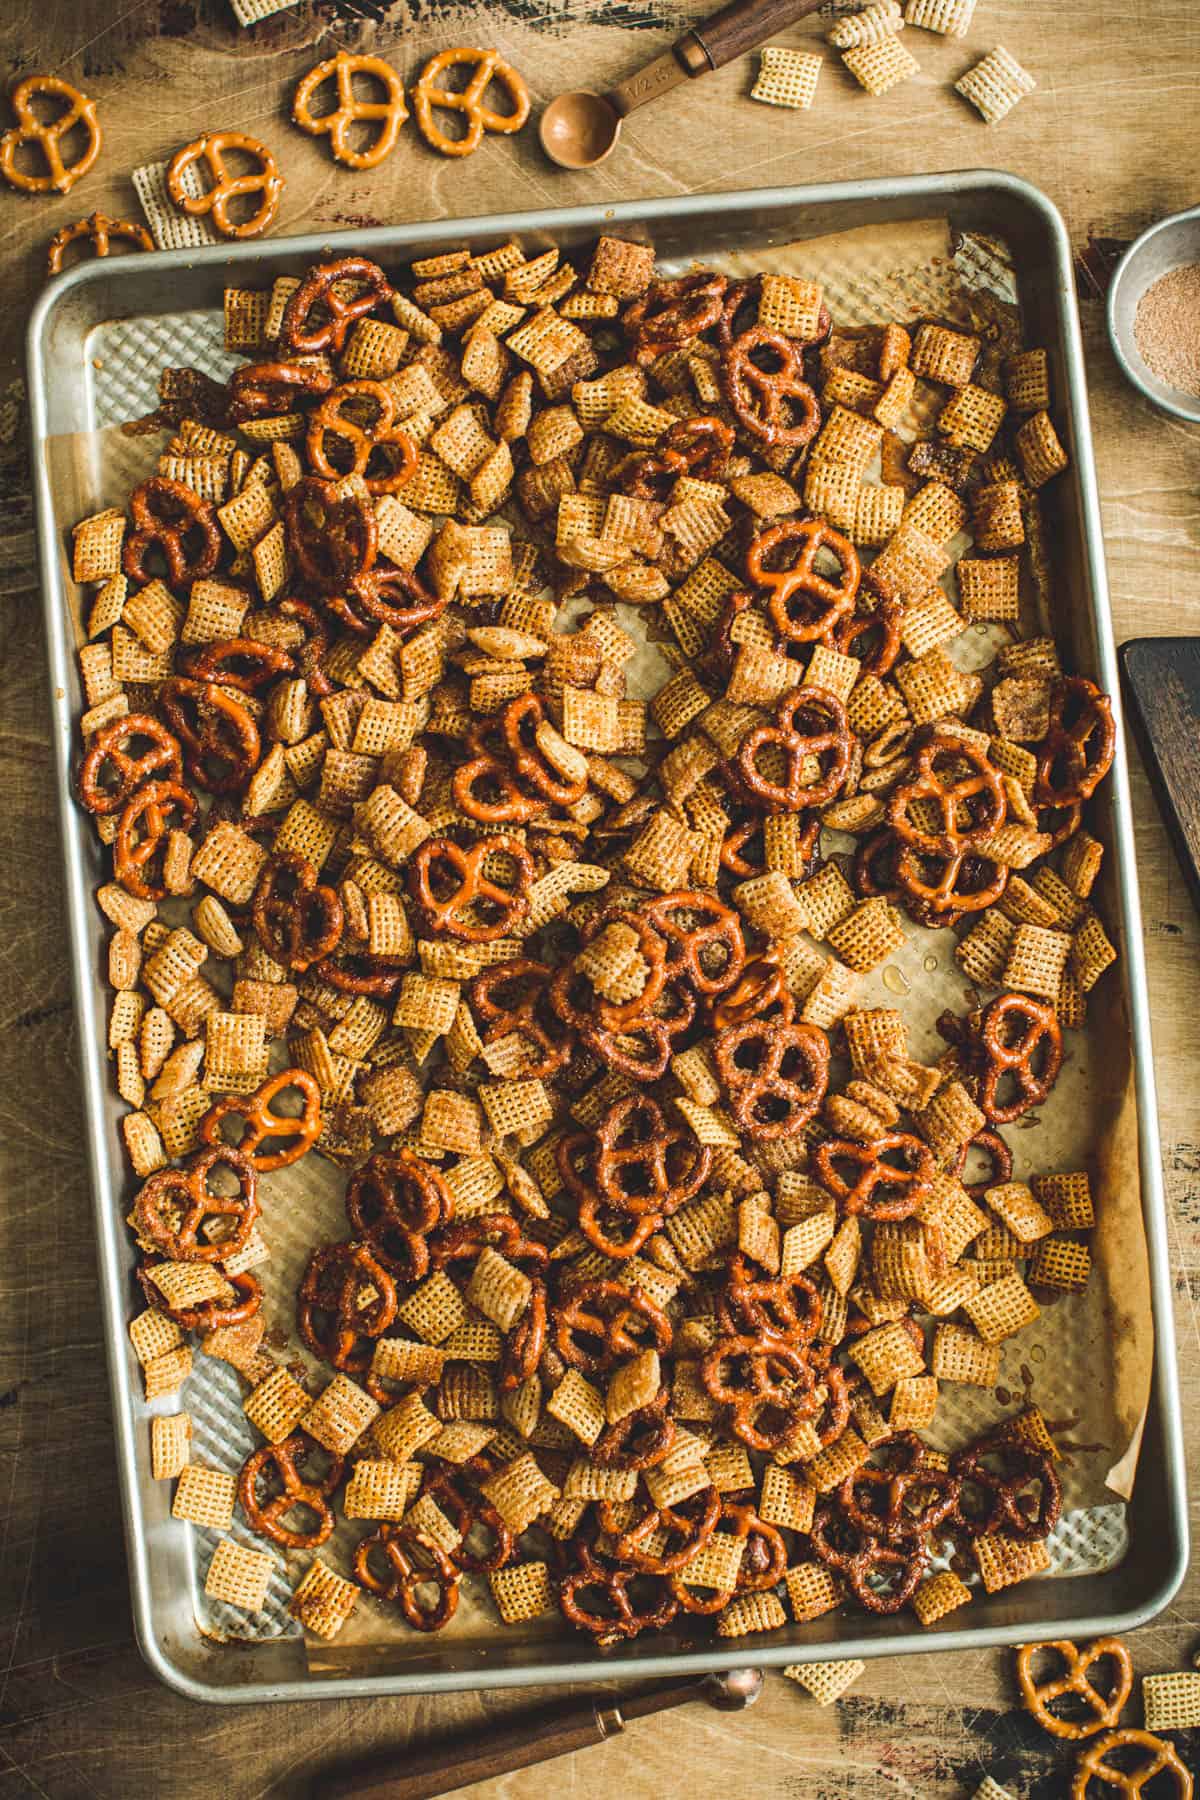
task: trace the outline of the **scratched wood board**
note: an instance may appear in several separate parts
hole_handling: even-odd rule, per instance
[[[879,101],[860,93],[829,51],[814,112],[794,116],[748,102],[756,58],[729,67],[628,124],[622,150],[591,177],[554,174],[531,141],[494,141],[466,165],[440,163],[410,136],[376,177],[338,170],[286,124],[284,99],[302,72],[337,46],[376,46],[413,77],[425,56],[453,41],[496,43],[526,74],[538,102],[570,81],[597,87],[628,72],[707,7],[537,0],[484,9],[419,0],[374,27],[346,22],[331,5],[307,5],[239,33],[223,0],[7,0],[0,12],[0,56],[9,71],[56,70],[85,83],[100,102],[107,146],[98,168],[67,198],[0,197],[0,236],[7,328],[0,336],[0,906],[0,1182],[0,1460],[0,1797],[200,1800],[212,1793],[300,1800],[314,1766],[347,1754],[478,1727],[537,1698],[468,1695],[205,1714],[156,1685],[139,1660],[129,1620],[72,1046],[20,386],[22,314],[39,285],[45,242],[57,227],[93,209],[132,210],[128,171],[207,127],[234,126],[268,136],[289,178],[279,230],[318,230],[457,213],[995,164],[1042,185],[1065,213],[1074,244],[1127,239],[1165,212],[1194,203],[1194,89],[1200,66],[1200,14],[1190,0],[1136,0],[1128,8],[1064,7],[1059,0],[981,0],[966,45],[908,31],[922,76]],[[475,1800],[535,1800],[552,1780],[580,1800],[684,1794],[694,1770],[730,1800],[958,1800],[990,1770],[1028,1800],[1061,1800],[1068,1758],[1016,1710],[1008,1657],[979,1653],[875,1662],[839,1705],[824,1710],[777,1676],[754,1712],[735,1719],[690,1706],[556,1767],[465,1790]],[[1108,353],[1100,304],[1088,297],[1082,307],[1117,636],[1200,632],[1196,431],[1162,419],[1126,387]],[[1200,925],[1135,756],[1134,791],[1172,1239],[1185,1416],[1200,1406],[1200,1135],[1194,1100],[1195,1019],[1200,1008]],[[1001,127],[985,128],[946,85],[997,41],[1031,67],[1041,86]],[[1194,1572],[1167,1615],[1131,1639],[1138,1672],[1181,1667],[1200,1634],[1200,1578]],[[779,41],[819,48],[816,21],[793,28]],[[1192,1446],[1193,1487],[1200,1491],[1200,1443]]]

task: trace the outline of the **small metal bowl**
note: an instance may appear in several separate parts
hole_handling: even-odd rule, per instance
[[[1163,382],[1150,370],[1137,345],[1134,333],[1135,314],[1145,292],[1163,275],[1173,269],[1200,261],[1200,206],[1170,216],[1148,229],[1129,246],[1114,272],[1107,300],[1107,325],[1112,348],[1127,378],[1160,410],[1189,421],[1200,423],[1200,397],[1189,395]]]

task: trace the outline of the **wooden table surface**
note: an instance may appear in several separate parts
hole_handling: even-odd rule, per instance
[[[600,86],[648,58],[708,9],[671,0],[520,0],[472,8],[465,0],[397,0],[380,27],[351,22],[351,2],[304,4],[248,32],[237,30],[225,0],[5,0],[0,9],[0,63],[13,79],[41,70],[80,82],[99,103],[106,139],[99,167],[65,199],[0,193],[0,259],[5,293],[0,375],[0,1535],[0,1800],[31,1793],[55,1800],[299,1796],[311,1767],[340,1754],[475,1726],[529,1700],[475,1696],[210,1711],[173,1696],[148,1675],[132,1643],[81,1137],[47,730],[19,370],[24,314],[40,283],[45,241],[57,227],[95,208],[137,216],[128,171],[210,128],[249,129],[274,145],[288,180],[278,231],[312,231],[532,206],[991,165],[1007,167],[1043,187],[1065,213],[1073,240],[1130,237],[1162,214],[1195,202],[1195,93],[1200,71],[1200,10],[1189,0],[1067,5],[1061,0],[981,0],[967,44],[908,30],[922,74],[882,100],[863,95],[829,52],[813,112],[794,115],[749,102],[755,58],[735,64],[630,121],[622,149],[590,177],[558,174],[541,161],[534,136],[491,140],[465,164],[434,158],[411,129],[382,170],[353,175],[286,123],[286,101],[298,76],[337,47],[378,46],[412,81],[427,53],[458,42],[496,44],[525,74],[537,101],[568,85]],[[894,1795],[940,1800],[971,1793],[988,1768],[1030,1797],[1065,1793],[1064,1759],[1014,1717],[1007,1656],[982,1653],[875,1661],[840,1706],[822,1710],[777,1675],[754,1712],[732,1719],[692,1706],[555,1767],[467,1791],[530,1800],[551,1781],[574,1797],[682,1795],[697,1777],[730,1799],[865,1800]],[[1157,415],[1124,384],[1107,349],[1100,304],[1084,296],[1082,307],[1117,636],[1200,631],[1200,431]],[[1200,1405],[1200,1136],[1194,1082],[1200,990],[1200,926],[1138,767],[1135,796],[1186,1417]],[[1003,43],[1038,77],[1039,89],[1002,126],[987,128],[948,85],[994,43]],[[1200,1576],[1194,1572],[1175,1604],[1132,1642],[1139,1672],[1183,1666],[1200,1630]],[[810,20],[780,41],[817,46],[821,27]],[[1200,1491],[1200,1436],[1190,1458]]]

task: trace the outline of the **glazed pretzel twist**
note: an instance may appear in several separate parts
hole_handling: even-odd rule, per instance
[[[745,1135],[761,1142],[795,1137],[816,1114],[828,1088],[829,1042],[822,1029],[807,1022],[782,1023],[757,1018],[721,1031],[714,1041],[714,1056],[718,1077],[727,1094],[731,1114]]]
[[[168,585],[176,589],[190,587],[195,581],[212,575],[218,563],[222,539],[212,504],[179,481],[156,474],[131,491],[128,506],[135,528],[123,545],[123,569],[129,579],[143,585],[154,578],[145,565],[146,552],[157,545],[166,560]]]
[[[1052,1005],[1026,995],[1010,993],[993,998],[981,1016],[979,1038],[984,1064],[979,1097],[980,1106],[991,1125],[1009,1123],[1046,1099],[1054,1084],[1062,1065],[1062,1030]],[[1000,1087],[1006,1076],[1011,1078],[1017,1091],[1008,1101],[1000,1100]],[[1015,1023],[1018,1033],[1014,1042],[1008,1036]],[[1034,1067],[1040,1057],[1040,1071]]]
[[[268,415],[285,413],[304,398],[319,399],[330,392],[336,383],[332,371],[316,362],[265,361],[245,365],[234,371],[229,384],[229,415],[232,423],[242,423]]]
[[[170,833],[173,829],[188,831],[197,815],[197,802],[190,790],[174,780],[146,782],[133,793],[120,814],[113,853],[113,865],[115,878],[128,892],[139,898],[157,901],[165,899],[166,889],[160,873],[160,859],[165,857]]]
[[[643,295],[633,301],[624,311],[623,324],[634,347],[634,360],[644,367],[666,351],[680,347],[711,327],[720,316],[722,299],[727,285],[725,276],[703,273],[652,282]]]
[[[855,545],[821,519],[784,521],[759,533],[746,553],[746,569],[749,580],[767,596],[767,612],[782,637],[792,642],[827,641],[835,628],[851,613],[859,589],[861,566]],[[821,552],[834,557],[841,573],[836,581],[818,571],[815,564]],[[792,558],[785,568],[768,568],[767,559],[781,552]],[[795,617],[791,603],[799,598],[805,616]]]
[[[110,217],[100,210],[59,230],[50,241],[47,252],[47,270],[52,275],[62,271],[66,251],[73,242],[85,241],[91,246],[91,254],[99,260],[122,252],[113,245],[121,240],[137,251],[152,251],[156,246],[148,231],[139,223]]]
[[[381,267],[365,258],[352,256],[311,268],[285,306],[280,332],[280,347],[291,354],[312,355],[323,353],[341,354],[352,324],[392,297],[392,287]],[[345,288],[357,286],[360,291],[347,293]]]
[[[1132,1800],[1160,1775],[1169,1775],[1179,1800],[1192,1800],[1194,1789],[1193,1779],[1173,1745],[1143,1729],[1123,1727],[1094,1740],[1081,1754],[1072,1780],[1069,1800],[1089,1800],[1089,1788],[1094,1777],[1103,1786]],[[1122,1749],[1137,1749],[1147,1753],[1134,1770],[1123,1769],[1108,1760],[1109,1752]]]
[[[722,383],[727,401],[743,429],[767,445],[799,449],[810,443],[821,425],[821,412],[817,396],[805,378],[803,355],[797,344],[782,333],[756,325],[740,335],[722,354]],[[776,359],[776,367],[766,370],[755,358],[765,352]]]
[[[814,1147],[811,1166],[818,1181],[836,1198],[840,1215],[859,1215],[874,1220],[899,1220],[913,1216],[929,1193],[935,1168],[932,1152],[922,1140],[908,1133],[888,1132],[866,1144],[835,1137]],[[839,1165],[848,1163],[859,1172],[853,1180],[847,1180],[839,1171]],[[887,1159],[901,1157],[900,1163]]]
[[[414,114],[427,143],[444,155],[460,158],[471,154],[480,146],[485,131],[508,135],[519,131],[528,120],[531,104],[528,90],[520,74],[493,49],[450,48],[439,53],[426,64],[413,91]],[[465,130],[460,138],[449,138],[436,122],[433,113],[438,109],[456,112],[463,115]],[[502,115],[484,104],[485,91],[494,81],[505,89],[511,104],[511,112]],[[467,86],[459,92],[440,85],[440,78],[452,67],[474,65]]]
[[[427,838],[415,852],[408,867],[409,890],[430,931],[470,942],[485,943],[507,935],[528,910],[528,893],[534,870],[533,858],[514,837],[498,835],[480,840],[471,850],[464,850],[447,837]],[[513,886],[506,888],[483,871],[487,859],[501,852],[514,864]],[[440,897],[434,893],[434,882],[439,876],[456,884]],[[491,910],[490,919],[480,912],[481,906]]]
[[[331,1535],[337,1520],[329,1501],[340,1482],[344,1465],[342,1457],[332,1455],[325,1475],[319,1481],[306,1480],[297,1465],[313,1452],[314,1442],[299,1430],[280,1443],[267,1444],[252,1452],[243,1465],[238,1479],[238,1498],[251,1530],[290,1550],[317,1550]],[[299,1505],[315,1515],[316,1525],[307,1532],[285,1525],[283,1519]],[[264,1500],[259,1496],[259,1480],[272,1477],[280,1483],[281,1491]]]
[[[139,1191],[133,1209],[137,1233],[170,1261],[220,1263],[244,1248],[259,1214],[256,1172],[249,1159],[233,1148],[223,1145],[194,1154],[182,1169],[163,1169],[150,1176]],[[199,1242],[201,1227],[210,1220],[233,1221],[219,1241]],[[236,1181],[236,1192],[231,1195],[213,1191],[208,1183],[216,1170],[226,1171]]]
[[[262,234],[275,220],[284,183],[272,152],[260,141],[241,132],[220,132],[205,134],[174,153],[167,170],[167,189],[174,204],[190,216],[209,216],[216,230],[224,237],[242,239]],[[199,196],[187,194],[183,183],[186,172],[202,162],[213,184]],[[254,194],[263,195],[257,212],[236,223],[229,208],[232,201]],[[258,167],[242,175],[233,175],[225,159],[231,150],[242,154],[257,162]]]
[[[176,677],[164,682],[159,692],[159,703],[173,732],[186,752],[188,775],[196,786],[215,795],[237,793],[248,784],[261,759],[262,749],[258,726],[245,705],[216,683]]]
[[[395,424],[395,403],[387,387],[379,381],[360,379],[343,383],[324,396],[310,416],[307,431],[307,449],[310,463],[318,476],[333,483],[351,476],[362,477],[368,492],[375,495],[396,492],[410,480],[417,469],[418,451],[412,436]],[[349,446],[350,454],[347,467],[336,466],[330,459],[326,440],[331,436],[338,446]],[[380,453],[395,465],[388,474],[367,474],[373,457]]]
[[[356,1581],[378,1598],[398,1604],[408,1624],[414,1629],[426,1633],[438,1631],[446,1626],[457,1610],[460,1574],[449,1556],[428,1533],[410,1525],[382,1523],[360,1541],[354,1552],[353,1569]],[[420,1589],[435,1586],[438,1595],[432,1607],[423,1606],[417,1597]],[[370,1563],[374,1552],[380,1552],[386,1565],[386,1574],[378,1577]],[[414,1551],[421,1552],[428,1562],[418,1561]]]
[[[177,785],[183,780],[181,745],[164,724],[149,714],[131,712],[96,733],[79,769],[78,788],[81,802],[90,813],[103,816],[121,811],[144,782],[157,775]],[[132,748],[139,740],[148,742],[149,747],[136,756]]]
[[[888,825],[905,845],[928,856],[952,859],[982,844],[1004,824],[1007,811],[1006,799],[999,772],[979,749],[949,733],[933,728],[912,754],[910,777],[893,791],[888,803]],[[912,813],[917,802],[923,808],[937,811],[937,829],[932,830]],[[965,772],[941,770],[938,765],[946,760],[967,765]]]
[[[1091,796],[1112,765],[1115,752],[1116,732],[1111,700],[1086,678],[1074,677],[1057,680],[1051,692],[1048,730],[1038,752],[1038,770],[1034,795],[1036,805],[1048,807],[1072,807]],[[1075,714],[1068,724],[1068,712]]]
[[[377,1152],[352,1176],[346,1191],[346,1212],[355,1233],[373,1255],[392,1275],[412,1283],[422,1279],[430,1267],[429,1234],[454,1218],[454,1198],[439,1170],[406,1147],[393,1154]]]
[[[818,687],[801,687],[783,695],[777,703],[775,723],[752,728],[743,739],[736,755],[737,776],[749,795],[771,811],[798,812],[827,803],[842,789],[850,767],[851,735],[844,707],[837,695]],[[784,756],[785,778],[776,782],[761,770],[759,759],[763,750],[771,748]]]
[[[321,1091],[315,1079],[305,1070],[292,1066],[269,1078],[251,1094],[226,1096],[218,1100],[200,1121],[200,1136],[207,1145],[217,1146],[224,1142],[222,1127],[227,1119],[238,1119],[244,1127],[236,1148],[259,1174],[294,1165],[310,1150],[319,1137],[322,1124]],[[290,1091],[298,1092],[303,1104],[299,1116],[276,1113],[273,1104],[279,1095]],[[280,1146],[263,1152],[261,1146],[268,1141]]]
[[[364,1245],[340,1242],[311,1252],[297,1296],[297,1321],[302,1338],[314,1354],[342,1372],[361,1375],[370,1367],[374,1341],[386,1332],[396,1318],[397,1290],[390,1274]]]
[[[275,961],[292,970],[302,973],[333,953],[341,940],[344,927],[344,913],[337,890],[318,881],[316,867],[297,852],[283,852],[269,859],[263,867],[254,892],[252,907],[255,929],[264,948]]]
[[[318,593],[325,596],[338,595],[373,568],[376,559],[378,538],[375,511],[367,498],[351,492],[338,496],[333,485],[314,476],[304,476],[284,497],[282,509],[287,544],[299,575]]]

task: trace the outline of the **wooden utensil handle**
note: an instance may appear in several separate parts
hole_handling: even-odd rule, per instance
[[[572,1702],[548,1713],[453,1742],[440,1742],[348,1763],[315,1778],[311,1800],[425,1800],[603,1742],[625,1728],[618,1709],[587,1700]]]
[[[736,0],[689,33],[680,45],[689,73],[703,73],[705,68],[718,68],[763,43],[817,8],[822,0]],[[690,48],[693,41],[703,53],[705,61],[702,67],[693,69],[685,46]]]

